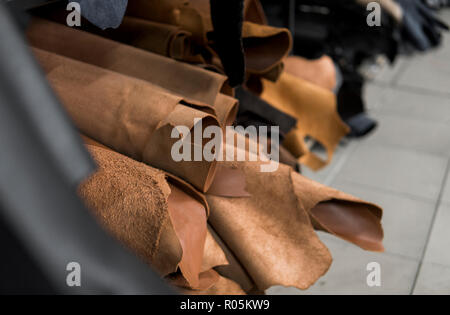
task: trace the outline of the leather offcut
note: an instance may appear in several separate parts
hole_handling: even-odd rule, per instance
[[[266,101],[278,109],[298,119],[297,128],[287,135],[283,144],[295,157],[299,158],[299,162],[314,170],[317,170],[324,167],[331,161],[334,151],[342,138],[349,132],[348,128],[343,122],[337,113],[336,104],[336,97],[332,92],[285,72],[276,83],[263,79],[263,90],[261,97]],[[325,147],[328,157],[324,160],[314,153],[310,151],[305,142],[306,135],[317,141]]]
[[[333,60],[329,57],[324,55],[320,58],[316,60],[309,60],[305,58],[297,56],[291,56],[287,57],[284,61],[285,67],[286,72],[299,78],[331,91],[335,91],[337,84],[337,75],[335,66]]]

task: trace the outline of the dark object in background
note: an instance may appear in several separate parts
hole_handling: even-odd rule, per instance
[[[91,23],[104,30],[108,28],[116,28],[120,26],[124,17],[128,3],[128,0],[72,0],[75,2],[79,2],[81,10],[81,15],[87,19]]]
[[[245,127],[252,126],[267,126],[270,133],[270,126],[279,126],[280,132],[280,141],[283,141],[285,135],[291,131],[297,125],[297,120],[293,117],[280,111],[266,102],[256,95],[241,86],[235,89],[235,97],[239,100],[240,104],[236,124],[237,125]]]
[[[396,0],[403,9],[402,36],[403,41],[412,45],[419,51],[425,51],[438,46],[441,42],[441,30],[449,30],[448,26],[443,22],[437,18],[433,11],[425,6],[422,2],[422,0]]]
[[[384,11],[382,18],[382,27],[368,27],[367,22],[367,16],[370,12],[364,7],[351,0],[295,0],[295,21],[294,54],[310,59],[316,59],[326,54],[332,58],[341,72],[343,83],[338,93],[338,110],[343,120],[349,124],[352,136],[359,137],[366,135],[376,127],[376,122],[365,114],[365,106],[362,93],[364,84],[364,80],[359,73],[359,69],[364,61],[374,59],[379,55],[385,55],[391,62],[395,61],[399,51],[399,36],[395,21]],[[265,10],[270,24],[282,25],[283,17],[283,7],[277,0],[261,0]]]
[[[26,118],[28,124],[35,129],[35,136],[40,138],[48,147],[57,165],[67,179],[74,187],[95,169],[95,165],[86,151],[79,137],[76,129],[72,124],[70,119],[47,84],[38,66],[25,43],[20,37],[20,30],[10,14],[3,9],[0,19],[0,30],[3,34],[0,49],[2,88],[9,93],[14,96],[15,106],[21,110],[22,117]],[[14,17],[18,16],[22,22],[20,15],[26,15],[14,9]]]
[[[80,166],[88,155],[71,123],[62,113],[61,108],[40,74],[20,33],[7,9],[0,2],[0,35],[3,40],[0,50],[0,145],[2,149],[0,156],[0,223],[2,242],[8,242],[9,246],[2,246],[2,259],[0,263],[0,293],[7,294],[15,293],[114,294],[168,294],[173,293],[154,272],[104,231],[84,206],[75,191],[74,181],[85,177],[93,164],[89,162],[76,172],[70,172],[69,165]],[[66,282],[68,272],[66,268],[71,261],[81,265],[81,287],[69,287]],[[66,137],[70,141],[62,147],[54,145]],[[82,150],[80,155],[77,150]]]
[[[243,46],[242,33],[244,2],[243,0],[210,0],[211,6],[211,14],[214,31],[210,36],[214,43],[214,47],[220,58],[226,74],[229,78],[229,84],[233,87],[240,85],[244,82],[245,72],[245,59]]]
[[[350,133],[346,136],[359,138],[367,135],[377,127],[377,122],[369,117],[366,113],[364,99],[363,100],[364,80],[362,76],[355,72],[356,73],[344,75],[344,81],[337,95],[338,112],[343,120],[350,128]]]

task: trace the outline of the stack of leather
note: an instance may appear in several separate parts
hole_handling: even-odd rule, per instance
[[[61,12],[38,12],[51,20],[34,18],[27,32],[29,43],[48,80],[85,140],[85,144],[98,166],[97,172],[79,186],[79,195],[107,230],[181,292],[187,294],[249,294],[262,293],[271,286],[280,285],[307,289],[326,273],[332,261],[329,251],[318,237],[316,231],[325,231],[367,250],[382,251],[383,230],[381,224],[382,210],[377,206],[307,179],[296,171],[291,164],[300,163],[315,169],[323,167],[329,162],[339,141],[348,131],[336,110],[335,72],[327,59],[312,65],[299,58],[287,57],[292,47],[292,38],[289,30],[267,26],[258,1],[246,1],[242,15],[242,44],[245,61],[245,77],[241,91],[256,103],[239,104],[231,86],[239,75],[231,69],[217,36],[209,1],[203,0],[135,0],[129,2],[126,15],[120,28],[103,33],[89,25],[80,30],[58,23]],[[274,172],[261,172],[262,167],[271,163],[264,152],[252,150],[251,139],[234,132],[227,132],[225,139],[245,140],[246,149],[224,140],[224,158],[211,161],[204,160],[176,161],[172,158],[172,147],[180,138],[187,138],[198,129],[202,132],[212,125],[224,130],[236,121],[239,105],[269,126],[284,121],[283,144],[294,163],[281,163]],[[309,151],[305,138],[314,138],[327,149],[328,157],[325,161]],[[203,151],[207,143],[195,138],[187,143],[192,152],[199,148]],[[272,116],[253,108],[258,101],[271,108]],[[172,135],[176,126],[188,126],[189,134]],[[319,68],[327,69],[320,78],[312,75]],[[236,161],[239,155],[246,156],[245,161]]]

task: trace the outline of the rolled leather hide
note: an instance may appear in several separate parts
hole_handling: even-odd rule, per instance
[[[77,126],[84,134],[134,159],[164,170],[185,180],[201,191],[207,191],[212,182],[216,168],[216,162],[198,161],[184,161],[176,162],[173,158],[171,152],[173,144],[179,140],[171,137],[172,129],[177,126],[186,126],[192,131],[196,124],[202,133],[204,128],[214,125],[219,126],[216,117],[210,114],[210,107],[187,103],[180,97],[166,92],[150,83],[126,76],[38,49],[33,49],[35,54],[47,75],[49,81]],[[205,140],[201,139],[202,143],[191,139],[189,143],[192,153],[197,145],[203,147]]]

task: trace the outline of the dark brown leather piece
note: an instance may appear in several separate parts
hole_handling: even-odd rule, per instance
[[[302,207],[309,213],[315,228],[333,234],[367,250],[379,252],[383,250],[383,229],[381,224],[382,210],[380,207],[339,191],[325,186],[308,179],[298,174],[292,173],[291,175],[295,193]]]
[[[129,45],[136,47],[168,57],[180,60],[186,60],[190,58],[194,61],[194,54],[191,39],[192,35],[188,32],[181,29],[177,26],[155,22],[134,17],[126,16],[118,29],[110,30],[98,34]],[[198,57],[197,61],[201,61],[201,57]]]
[[[32,46],[51,52],[91,64],[109,70],[150,82],[184,98],[213,105],[220,91],[227,93],[229,89],[226,85],[226,77],[217,73],[164,57],[92,34],[74,29],[51,21],[35,18],[27,31],[27,37]]]
[[[315,228],[336,235],[336,236],[353,243],[366,250],[378,252],[383,252],[384,248],[382,243],[383,237],[383,230],[380,223],[380,218],[377,217],[369,210],[367,205],[338,200],[333,200],[320,203],[310,210],[311,217]]]
[[[267,25],[262,25],[249,22],[244,22],[243,27],[243,37],[246,60],[247,71],[251,74],[263,75],[270,72],[282,63],[283,59],[287,56],[292,48],[292,38],[288,29],[272,27]]]

